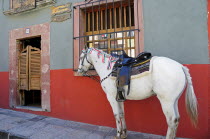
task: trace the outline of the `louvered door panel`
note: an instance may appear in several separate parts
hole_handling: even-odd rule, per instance
[[[28,86],[29,88],[28,83],[28,56],[27,49],[25,49],[20,53],[19,58],[19,89],[23,90],[27,90],[29,89]]]
[[[41,90],[41,86],[40,82],[41,76],[41,53],[40,49],[36,48],[30,47],[29,56],[29,89],[32,90]]]

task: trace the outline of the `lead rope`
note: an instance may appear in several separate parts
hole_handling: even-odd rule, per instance
[[[107,75],[107,76],[103,78],[100,82],[101,83],[105,80],[110,76],[112,75],[112,72],[116,71],[116,69],[113,69],[115,70],[111,70],[113,71]]]
[[[105,80],[110,76],[111,76],[112,72],[107,75],[107,76],[100,80],[97,78],[93,76],[97,76],[98,74],[93,75],[89,74],[87,72],[83,74],[83,76],[88,77],[100,83],[101,83]],[[115,71],[114,69],[113,71]]]
[[[100,83],[101,83],[109,77],[112,73],[112,72],[109,74],[100,81]]]

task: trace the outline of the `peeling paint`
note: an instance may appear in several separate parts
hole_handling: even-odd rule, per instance
[[[14,71],[15,70],[11,70],[11,75],[13,75]]]
[[[42,82],[42,85],[50,85],[50,83],[48,82]]]
[[[47,92],[47,90],[45,88],[42,92],[44,93],[42,94],[46,94]]]
[[[45,64],[42,66],[42,73],[46,73],[49,69],[49,65]]]

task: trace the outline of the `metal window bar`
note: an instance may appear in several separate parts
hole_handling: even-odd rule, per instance
[[[79,52],[78,52],[80,56],[81,49],[80,44],[80,38],[79,40]],[[80,35],[80,19],[79,21],[79,37]],[[80,10],[79,11],[79,17],[80,15]],[[79,8],[80,9],[80,5]]]
[[[113,3],[113,8],[111,9],[112,11],[112,27],[114,28],[114,32],[117,32],[115,31],[116,27],[116,17],[115,13],[116,15],[114,5],[114,0],[113,1],[112,5]],[[115,41],[116,42],[115,37],[115,35],[117,34],[113,33],[112,33],[110,37],[113,37],[114,37],[114,41],[112,41],[110,41],[111,44],[110,45],[112,49],[112,44],[113,46],[112,42],[114,43],[114,53],[116,49]],[[114,36],[112,36],[112,35],[113,35]]]
[[[113,32],[109,32],[106,34],[119,33],[120,33],[132,31],[140,31],[140,29],[133,29],[129,30],[126,30]],[[99,34],[87,35],[74,37],[73,39],[76,39],[86,37],[98,35],[103,35],[107,33],[101,33]]]
[[[139,17],[139,11],[138,13],[139,10],[137,5],[137,17]],[[139,45],[139,40],[140,42],[139,37],[139,31],[138,34],[138,47]],[[139,20],[137,20],[138,22],[138,29],[139,27]],[[140,49],[141,48],[137,47],[138,48],[138,52],[140,52],[139,48]],[[137,4],[138,6],[138,2],[137,0]],[[135,21],[134,20],[134,22],[135,22]],[[141,47],[141,46],[140,45],[140,47]]]
[[[108,33],[108,29],[107,24],[108,23],[107,16],[107,0],[106,1],[106,8],[105,13],[106,27],[106,35]],[[106,46],[107,49],[107,53],[109,51],[108,44],[108,40],[106,41],[107,43],[107,48]],[[105,47],[105,40],[104,42],[104,49]]]
[[[132,31],[140,31],[140,29],[132,29],[130,30],[126,30],[113,32],[107,32],[108,35],[109,34],[116,33],[120,33]],[[74,37],[73,39],[83,38],[86,37],[98,35],[102,35],[107,34],[105,33],[101,33],[99,34],[87,35]]]
[[[85,2],[85,22],[87,21],[87,7]],[[85,31],[86,30],[87,32],[88,28],[88,24],[86,23],[85,23],[86,25]],[[85,42],[88,40],[86,36],[85,38]]]
[[[92,18],[92,35],[94,35],[94,16],[93,7],[93,2],[92,5],[92,14],[91,12]],[[94,43],[95,37],[95,36],[92,37],[93,42],[92,44],[94,48],[95,45],[95,41]]]
[[[123,9],[122,8],[122,0],[120,4],[120,10],[121,8],[120,13],[120,18],[121,16],[120,21],[120,26],[122,31],[123,31],[122,20],[123,19],[122,16]],[[122,33],[122,50],[124,50],[124,33]],[[122,19],[121,20],[121,18],[122,18]]]
[[[129,25],[131,31],[131,5],[130,0],[129,1],[129,8],[128,6],[129,12]],[[131,32],[129,30],[129,34],[130,38],[129,40],[130,52],[130,56],[131,54]]]
[[[84,40],[86,44],[90,46],[91,40],[92,42],[92,46],[94,47],[96,41],[97,43],[98,48],[101,44],[100,41],[104,42],[102,50],[106,48],[107,53],[113,51],[112,46],[109,46],[109,43],[114,42],[114,51],[121,47],[121,50],[127,49],[126,50],[127,53],[129,48],[130,50],[130,57],[133,49],[135,50],[135,45],[131,46],[131,40],[135,38],[136,37],[132,36],[135,31],[140,31],[140,29],[135,29],[130,26],[134,25],[134,20],[132,16],[131,9],[131,1],[133,2],[133,0],[126,0],[117,1],[116,6],[118,3],[118,7],[116,8],[115,4],[115,0],[113,0],[113,3],[107,3],[107,0],[100,0],[92,2],[91,2],[74,6],[74,9],[78,7],[82,10],[84,11],[84,5],[85,7],[85,21],[87,25],[85,30],[87,33],[83,33],[86,35],[81,35],[80,32],[80,24],[84,24],[79,21],[79,36],[74,37],[74,39],[79,39],[79,48],[80,46],[80,39],[85,38]],[[91,9],[91,11],[87,12],[87,4],[89,9]],[[98,4],[98,10],[94,9]],[[102,6],[103,6],[101,9],[101,2],[104,1]],[[128,39],[130,43],[128,48]],[[118,43],[119,41],[120,47],[118,47]],[[120,36],[118,36],[118,33],[121,33]],[[113,35],[114,39],[110,37]],[[103,33],[100,32],[104,29]],[[92,32],[91,35],[89,35],[91,34],[87,32]],[[97,4],[93,4],[97,2],[99,3]],[[105,9],[103,9],[103,8],[105,4]],[[128,4],[128,6],[124,5]],[[111,9],[110,5],[112,5]],[[103,35],[104,37],[100,36]],[[133,6],[132,9],[134,8]],[[95,38],[96,35],[96,40]],[[116,47],[117,44],[117,49]]]

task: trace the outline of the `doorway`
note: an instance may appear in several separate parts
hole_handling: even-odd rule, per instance
[[[21,28],[17,28],[9,31],[10,36],[9,34],[9,106],[12,108],[22,109],[26,109],[34,111],[43,111],[50,112],[51,110],[51,97],[50,92],[51,94],[50,85],[51,87],[50,78],[50,23],[41,23],[43,24],[38,24]],[[25,89],[21,89],[20,90],[18,81],[20,76],[18,76],[19,70],[18,68],[19,64],[19,57],[20,51],[21,51],[26,48],[29,45],[34,48],[39,49],[41,53],[41,67],[45,67],[41,69],[41,75],[40,86],[41,90],[35,89],[29,89],[32,90],[39,90],[33,93],[41,92],[41,108],[36,108],[28,106],[29,107],[23,106],[26,105],[31,105],[26,102],[24,105],[24,103],[27,98],[23,98],[25,96],[21,94],[27,93]],[[31,80],[35,82],[36,79]],[[28,97],[33,97],[33,95],[32,95]],[[34,51],[36,50],[31,50]]]
[[[41,36],[37,36],[37,37],[30,38],[19,40],[20,45],[19,46],[18,65],[18,88],[20,95],[20,106],[36,107],[41,108]]]

